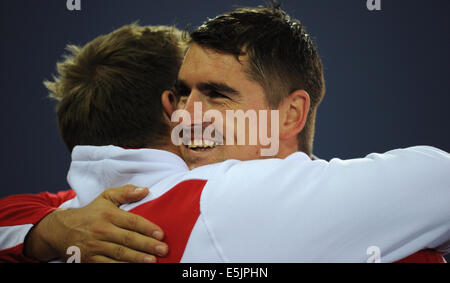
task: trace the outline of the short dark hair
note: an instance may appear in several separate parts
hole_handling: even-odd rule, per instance
[[[158,145],[166,140],[169,133],[169,127],[163,118],[163,110],[161,102],[161,94],[166,90],[172,89],[182,62],[184,49],[181,33],[175,27],[159,26],[142,26],[131,24],[122,27],[106,35],[99,36],[81,48],[70,44],[67,49],[71,54],[64,57],[64,61],[57,64],[58,75],[53,82],[48,81],[44,82],[50,93],[50,97],[57,99],[57,117],[60,133],[70,151],[77,145],[113,145],[132,148],[139,148]]]
[[[311,155],[312,151],[316,110],[325,93],[325,87],[322,64],[316,45],[304,27],[298,20],[290,18],[287,14],[276,5],[272,7],[241,8],[229,13],[224,14],[208,20],[191,33],[191,43],[195,43],[203,47],[234,55],[238,61],[240,55],[248,55],[249,63],[246,70],[250,79],[255,81],[263,87],[267,103],[272,107],[276,107],[291,93],[297,89],[304,89],[310,96],[311,102],[309,114],[305,127],[299,135],[299,149]]]

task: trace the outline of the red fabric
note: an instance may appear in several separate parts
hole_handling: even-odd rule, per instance
[[[58,208],[63,203],[75,197],[75,193],[72,189],[54,194],[48,192],[37,194],[23,194],[15,195],[0,199],[0,226],[4,227],[28,224],[36,224],[51,212]],[[23,243],[22,243],[14,247],[3,250],[0,250],[0,262],[36,262],[34,259],[28,258],[23,254]]]
[[[403,259],[399,261],[396,262],[399,263],[446,263],[446,262],[442,255],[434,250],[426,249],[418,252]]]
[[[49,193],[48,192],[37,194],[23,194],[15,195],[0,199],[0,226],[9,226],[27,224],[35,224],[48,214],[57,208],[63,203],[75,197],[76,193],[72,190],[62,191],[55,194]]]
[[[157,224],[161,227],[165,235],[164,241],[169,245],[169,252],[167,256],[163,258],[158,258],[158,262],[180,262],[192,230],[200,214],[200,199],[202,191],[207,181],[205,180],[189,180],[180,183],[160,197],[152,201],[148,202],[129,211],[131,212],[140,215]]]
[[[0,251],[0,263],[7,263],[5,262],[14,263],[38,263],[39,261],[26,257],[23,252],[23,247],[24,247],[23,243],[14,247],[4,250]]]

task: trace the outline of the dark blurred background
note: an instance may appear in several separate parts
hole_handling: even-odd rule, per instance
[[[450,152],[450,103],[448,66],[449,68],[450,0],[381,0],[382,11],[368,11],[365,0],[286,0],[281,2],[284,9],[293,17],[300,19],[317,42],[324,63],[327,88],[325,99],[319,109],[315,142],[315,154],[325,159],[362,157],[371,152],[384,152],[391,149],[416,145],[431,145]],[[194,28],[205,19],[241,6],[256,6],[265,2],[234,0],[229,1],[133,0],[81,0],[82,11],[68,11],[65,0],[5,0],[0,2],[1,39],[0,51],[1,61],[1,113],[0,132],[2,136],[0,170],[3,182],[0,197],[14,194],[69,189],[65,179],[71,157],[58,135],[54,111],[54,103],[47,98],[47,93],[42,81],[51,77],[67,43],[84,44],[99,35],[138,20],[144,25],[173,24],[182,29],[190,23]]]

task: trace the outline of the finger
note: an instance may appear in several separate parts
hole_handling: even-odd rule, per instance
[[[156,239],[160,241],[164,239],[164,233],[162,229],[157,225],[153,223],[145,218],[139,215],[118,209],[109,215],[111,223],[123,229],[139,233]]]
[[[130,249],[157,256],[163,257],[167,255],[169,249],[166,243],[157,240],[132,231],[126,230],[115,226],[111,226],[106,230],[100,230],[96,232],[102,234],[102,239],[105,241],[129,248]]]
[[[100,242],[99,247],[98,253],[102,255],[115,261],[121,262],[138,263],[155,263],[157,260],[155,256],[143,253],[126,247],[115,243],[105,242]]]
[[[99,197],[103,198],[112,202],[114,205],[119,206],[126,203],[139,201],[140,200],[147,196],[149,192],[148,188],[142,188],[131,185],[126,185],[119,187],[115,188],[111,188],[104,191]]]
[[[97,256],[93,256],[86,261],[88,263],[122,263],[120,262],[108,257],[100,255],[95,255]]]

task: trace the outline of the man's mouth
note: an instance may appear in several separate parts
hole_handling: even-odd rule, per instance
[[[199,140],[193,139],[195,140],[190,140],[187,145],[185,145],[187,148],[195,151],[205,151],[210,150],[214,148],[218,145],[215,141],[209,140]]]

